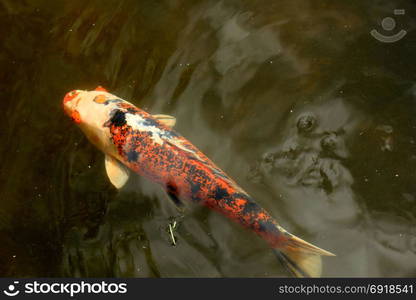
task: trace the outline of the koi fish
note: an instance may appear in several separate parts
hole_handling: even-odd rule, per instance
[[[262,208],[235,182],[189,141],[172,129],[176,121],[174,117],[166,115],[152,115],[138,108],[132,104],[108,92],[101,86],[92,91],[75,90],[66,94],[63,100],[64,110],[81,129],[89,140],[105,154],[105,165],[107,174],[112,184],[119,189],[126,183],[131,170],[161,185],[174,202],[178,205],[185,200],[200,204],[216,211],[254,232],[267,242],[283,265],[294,275],[300,277],[320,277],[322,267],[321,256],[333,256],[333,254],[309,243],[293,235],[280,226],[267,211]]]

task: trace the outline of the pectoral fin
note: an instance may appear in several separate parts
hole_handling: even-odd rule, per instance
[[[116,159],[106,154],[105,159],[105,163],[106,171],[111,183],[118,189],[122,188],[125,184],[127,181],[129,177],[129,170]]]
[[[176,118],[172,116],[168,115],[161,114],[157,114],[152,116],[162,123],[167,126],[172,128],[173,127],[175,126],[176,122]]]

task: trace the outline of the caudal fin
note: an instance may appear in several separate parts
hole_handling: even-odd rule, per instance
[[[332,253],[327,251],[313,245],[295,236],[291,236],[288,241],[283,248],[274,249],[275,254],[285,267],[293,274],[298,277],[320,277],[322,272],[322,265],[321,256],[336,256]]]

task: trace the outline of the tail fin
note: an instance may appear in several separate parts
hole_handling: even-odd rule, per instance
[[[307,242],[295,236],[290,236],[288,241],[283,248],[274,249],[275,254],[285,267],[293,274],[298,277],[320,277],[322,270],[322,265],[321,256],[336,256],[330,252],[326,251]]]

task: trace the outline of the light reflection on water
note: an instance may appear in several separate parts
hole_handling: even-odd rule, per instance
[[[404,26],[409,34],[399,43],[385,46],[371,38],[368,32],[400,5],[410,17],[416,10],[410,1],[380,1],[377,5],[358,1],[288,1],[283,3],[266,1],[144,1],[34,1],[29,4],[7,0],[0,2],[1,25],[0,46],[0,107],[2,111],[0,187],[0,274],[4,276],[209,276],[287,276],[285,272],[262,241],[222,217],[205,209],[191,206],[180,212],[158,187],[133,175],[126,188],[118,192],[111,187],[104,172],[103,157],[62,114],[61,97],[71,89],[90,89],[99,84],[152,113],[173,114],[178,120],[177,129],[238,182],[288,230],[336,254],[335,258],[324,258],[324,276],[416,276],[415,185],[416,143],[414,50],[414,20],[406,16],[399,25]],[[177,221],[177,246],[173,247],[166,229],[173,220]]]

